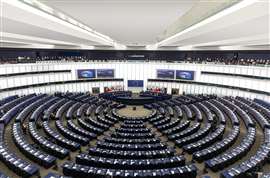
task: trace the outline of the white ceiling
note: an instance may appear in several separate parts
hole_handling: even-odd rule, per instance
[[[218,6],[216,4],[228,3],[232,0],[212,0],[110,0],[38,0],[54,10],[56,13],[61,12],[67,16],[72,18],[90,28],[111,38],[107,40],[102,37],[93,35],[79,25],[73,25],[66,21],[60,19],[26,4],[22,3],[23,0],[1,0],[3,5],[1,15],[1,46],[4,47],[21,47],[39,47],[77,49],[92,49],[93,45],[97,49],[117,49],[115,43],[124,44],[131,50],[146,49],[145,46],[158,46],[160,50],[211,50],[226,49],[230,50],[237,49],[270,49],[270,0],[236,0],[240,2],[203,20],[188,28],[174,32],[173,38],[167,37],[163,35],[177,28],[179,24],[188,23],[182,20],[182,17],[189,18],[196,18],[198,14],[202,14],[203,10],[207,12],[206,8]],[[209,14],[214,13],[209,10]]]
[[[139,45],[139,46],[157,43],[157,37],[171,24],[190,9],[197,0],[39,0],[42,2],[55,9],[59,10],[85,24],[93,28],[97,31],[107,35],[119,42],[126,45],[133,46]]]
[[[194,46],[220,46],[239,45],[243,46],[248,45],[270,45],[270,15],[269,0],[262,0],[254,3],[240,3],[232,7],[227,9],[227,13],[220,13],[213,16],[200,23],[204,25],[197,24],[197,28],[191,28],[185,32],[180,33],[179,35],[161,44],[165,46],[169,45],[178,46],[185,46],[189,45]]]

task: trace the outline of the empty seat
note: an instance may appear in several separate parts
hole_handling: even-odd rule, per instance
[[[162,178],[196,178],[197,174],[197,169],[195,165],[190,165],[179,167],[165,169],[147,170],[125,170],[105,169],[87,166],[74,163],[70,162],[68,162],[63,165],[63,173],[68,176],[77,177],[101,178],[108,177],[122,178],[129,177],[144,177],[151,178],[149,177]]]

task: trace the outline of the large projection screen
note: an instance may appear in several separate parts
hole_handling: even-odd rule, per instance
[[[115,76],[115,74],[114,69],[97,69],[97,78],[114,78]]]
[[[83,79],[96,78],[96,73],[95,69],[78,69],[77,71],[77,75],[78,79]]]
[[[176,70],[176,79],[190,80],[194,80],[194,74],[195,72],[194,71],[182,70]]]
[[[142,80],[128,80],[128,87],[135,87],[139,88],[144,86],[144,81]]]
[[[162,69],[157,69],[157,78],[168,79],[174,79],[175,73],[175,71],[174,70]]]

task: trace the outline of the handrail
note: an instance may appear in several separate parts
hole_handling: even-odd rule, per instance
[[[29,75],[43,74],[52,73],[71,73],[71,70],[47,70],[45,71],[38,71],[26,72],[12,73],[4,74],[0,74],[0,78],[3,77],[10,77],[14,76]]]
[[[234,73],[229,73],[217,72],[201,71],[201,74],[214,75],[219,75],[230,76],[234,76],[248,78],[257,79],[266,80],[270,80],[270,77],[257,76],[251,75],[240,74]]]
[[[0,89],[0,93],[3,92],[16,90],[21,89],[32,88],[44,86],[57,85],[66,84],[75,83],[79,83],[96,82],[106,82],[113,81],[117,82],[116,81],[122,82],[125,80],[121,78],[112,78],[110,79],[89,79],[75,80],[59,81],[53,82],[39,83],[30,85],[26,85],[13,87],[8,88]]]
[[[202,82],[191,81],[179,80],[175,80],[169,79],[171,80],[165,79],[148,79],[148,82],[159,82],[176,83],[193,84],[205,86],[210,86],[224,88],[233,89],[243,91],[254,93],[268,95],[266,96],[270,96],[270,92],[263,91],[259,90],[252,89],[241,87],[227,85],[219,84],[210,83]]]

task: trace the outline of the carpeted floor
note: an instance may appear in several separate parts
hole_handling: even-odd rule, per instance
[[[128,117],[143,117],[148,115],[151,114],[151,110],[146,109],[142,106],[127,106],[127,107],[120,109],[116,112],[118,112],[118,114]],[[133,110],[133,107],[136,107],[136,110]]]

